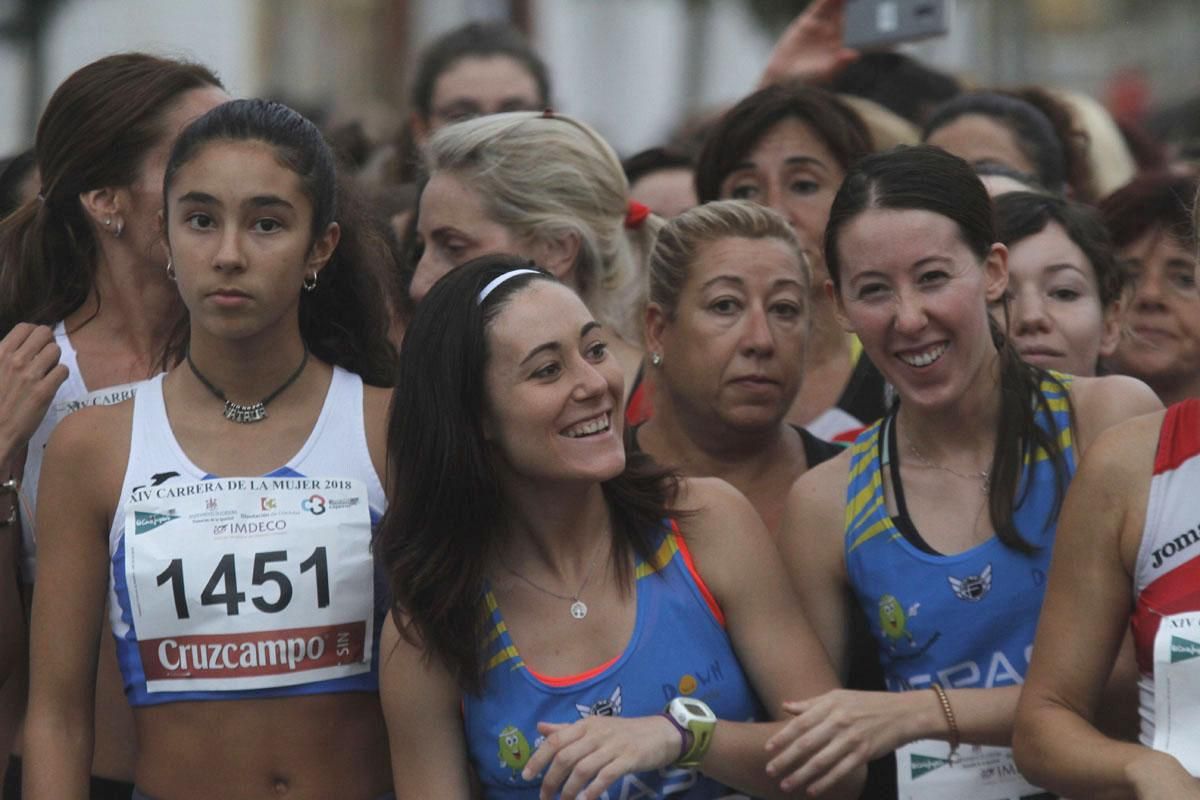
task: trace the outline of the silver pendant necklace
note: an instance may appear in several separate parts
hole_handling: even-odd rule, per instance
[[[294,372],[276,389],[257,403],[246,405],[230,401],[223,391],[210,382],[198,369],[191,356],[189,347],[185,355],[187,363],[195,376],[212,394],[225,403],[223,416],[230,421],[241,424],[248,424],[261,421],[267,418],[266,405],[294,383],[302,373],[308,361],[309,351],[305,345],[302,360]]]
[[[580,597],[587,585],[594,571],[604,540],[602,539],[601,546],[593,557],[579,589],[572,595],[564,595],[542,587],[509,566],[502,557],[497,556],[500,563],[506,571],[536,590],[563,601],[570,601],[569,613],[575,620],[583,620],[587,615],[589,610],[587,605]]]

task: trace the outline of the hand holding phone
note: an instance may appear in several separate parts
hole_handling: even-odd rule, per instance
[[[787,80],[797,80],[817,84],[827,83],[840,69],[858,57],[858,53],[844,45],[844,7],[850,0],[813,0],[801,14],[787,27],[775,46],[759,84],[759,88]]]

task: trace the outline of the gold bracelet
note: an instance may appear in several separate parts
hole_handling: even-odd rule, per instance
[[[958,725],[946,692],[939,684],[934,683],[930,686],[937,695],[950,731],[950,736],[949,740],[950,746],[949,760],[951,764],[957,763],[960,758],[958,752],[961,741],[960,732]]]

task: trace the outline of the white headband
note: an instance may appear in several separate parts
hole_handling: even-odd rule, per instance
[[[523,274],[540,274],[539,270],[524,268],[520,268],[509,271],[498,276],[488,283],[481,291],[478,296],[477,302],[480,306],[492,291],[511,278]]]

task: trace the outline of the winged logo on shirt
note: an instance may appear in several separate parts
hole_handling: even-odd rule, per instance
[[[618,685],[608,698],[604,698],[590,705],[576,703],[576,709],[582,718],[594,716],[620,716],[622,711],[622,696],[621,687]]]
[[[992,584],[992,566],[989,562],[983,569],[979,575],[958,579],[952,576],[948,576],[948,581],[955,594],[959,599],[970,602],[978,602],[989,592]]]

